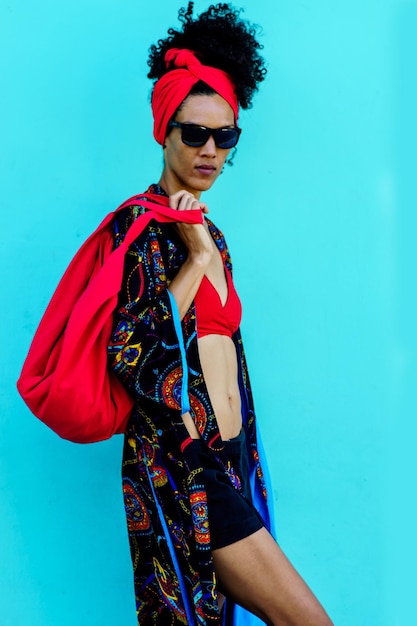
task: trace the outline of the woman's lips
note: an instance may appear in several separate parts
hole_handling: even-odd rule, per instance
[[[196,166],[197,171],[201,174],[207,176],[212,174],[216,169],[213,165],[207,164],[202,164],[198,166]]]

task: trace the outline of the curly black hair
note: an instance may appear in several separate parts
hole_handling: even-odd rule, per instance
[[[263,47],[256,39],[257,27],[240,18],[241,9],[235,9],[230,4],[222,3],[211,6],[197,18],[193,19],[194,2],[189,2],[187,8],[180,9],[178,15],[179,20],[182,24],[182,30],[168,29],[168,36],[150,47],[148,63],[150,70],[148,74],[148,78],[157,80],[169,70],[165,67],[164,57],[167,50],[171,48],[184,48],[192,50],[202,63],[222,70],[228,73],[234,83],[239,104],[244,110],[252,107],[252,98],[258,87],[258,83],[264,80],[266,73],[265,63],[259,52]],[[202,89],[201,84],[191,91],[201,93]],[[207,92],[212,92],[209,87]]]

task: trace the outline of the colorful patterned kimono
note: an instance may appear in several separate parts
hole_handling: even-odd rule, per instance
[[[151,222],[131,247],[125,259],[124,277],[108,351],[110,365],[137,401],[126,430],[123,459],[123,488],[134,576],[138,623],[151,626],[188,624],[192,626],[261,623],[247,612],[229,602],[220,616],[211,551],[206,492],[201,477],[202,468],[189,469],[183,455],[184,443],[189,436],[181,416],[185,409],[189,410],[205,445],[236,487],[234,469],[224,456],[224,448],[203,375],[198,354],[195,308],[192,304],[181,323],[174,300],[167,288],[186,258],[187,252],[174,225]],[[253,502],[269,529],[270,520],[266,504],[265,480],[261,467],[252,398],[240,331],[233,336],[237,353],[243,422],[247,439]],[[115,246],[119,245],[133,220],[146,211],[142,206],[132,206],[121,210],[116,216],[114,224]],[[223,234],[208,220],[209,230],[227,266],[231,271],[231,262]],[[159,186],[152,186],[149,192],[165,194]]]

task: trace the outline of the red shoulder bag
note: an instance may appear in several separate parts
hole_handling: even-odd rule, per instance
[[[34,414],[61,437],[75,442],[86,443],[107,439],[116,433],[124,432],[128,418],[133,406],[133,399],[107,365],[107,345],[112,329],[112,316],[117,303],[123,275],[124,257],[129,247],[152,219],[161,222],[172,222],[203,223],[202,211],[177,211],[168,207],[168,199],[158,195],[146,194],[141,196],[134,196],[108,215],[81,247],[66,270],[45,312],[34,337],[17,384],[18,390],[23,399]],[[113,250],[113,239],[111,225],[114,214],[124,207],[136,204],[150,209],[135,220],[129,229],[122,244]]]

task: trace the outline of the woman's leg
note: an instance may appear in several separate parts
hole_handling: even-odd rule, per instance
[[[220,590],[225,594],[272,626],[332,626],[332,622],[316,598],[285,556],[275,541],[264,527],[248,537],[225,547],[213,551],[213,557]]]

